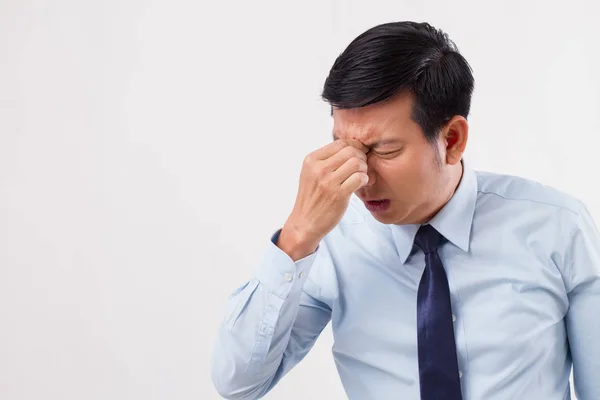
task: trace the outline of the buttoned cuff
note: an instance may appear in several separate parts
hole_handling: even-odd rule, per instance
[[[292,293],[296,293],[301,291],[317,256],[318,248],[311,254],[295,262],[282,250],[276,244],[282,229],[279,229],[272,237],[270,242],[264,254],[262,261],[255,270],[255,277],[272,293],[281,299],[285,299]]]

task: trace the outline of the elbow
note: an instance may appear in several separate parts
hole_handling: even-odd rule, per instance
[[[251,398],[246,396],[240,386],[236,384],[238,374],[235,373],[236,369],[236,365],[229,365],[223,360],[223,356],[213,355],[211,362],[211,377],[213,385],[219,395],[223,398],[229,400],[250,400]]]
[[[253,385],[249,386],[245,385],[241,385],[232,380],[223,380],[221,376],[217,376],[213,374],[212,378],[213,384],[217,392],[223,399],[230,400],[257,400],[263,397],[265,393],[263,385]]]
[[[234,381],[230,380],[223,379],[223,376],[216,374],[213,371],[212,378],[213,385],[220,397],[227,400],[252,400],[259,399],[259,397],[250,395],[250,394],[238,385],[236,385]]]
[[[243,366],[235,363],[227,362],[225,354],[212,358],[211,367],[211,377],[213,385],[219,395],[226,400],[258,400],[266,394],[271,380],[264,382],[257,382],[256,377],[248,373]]]

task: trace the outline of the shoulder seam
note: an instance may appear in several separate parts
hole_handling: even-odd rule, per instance
[[[507,197],[495,192],[491,192],[478,189],[478,193],[494,195],[506,200],[519,201],[523,201],[541,204],[558,208],[566,210],[578,216],[579,216],[579,212],[568,207],[557,204],[536,200],[524,198],[515,198]]]

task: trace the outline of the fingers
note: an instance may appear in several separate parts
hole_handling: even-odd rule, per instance
[[[368,183],[368,179],[369,179],[367,174],[363,172],[354,172],[350,177],[344,181],[340,187],[340,195],[345,197],[349,197],[352,193],[356,191]]]
[[[333,182],[340,185],[355,173],[357,172],[367,174],[368,168],[366,160],[356,157],[351,157],[344,162],[341,166],[332,173],[331,177]]]
[[[369,179],[368,175],[367,154],[368,148],[359,141],[355,139],[339,139],[309,154],[304,161],[304,167],[319,182],[344,197],[348,196],[361,187],[367,184]]]
[[[359,150],[363,153],[365,153],[369,150],[361,142],[355,139],[339,139],[317,150],[311,154],[315,159],[315,161],[320,161],[328,159],[346,147],[351,146]]]
[[[361,150],[353,146],[349,145],[344,147],[339,151],[327,159],[322,161],[323,167],[326,170],[330,172],[336,171],[338,169],[345,163],[350,159],[354,158],[358,160],[367,161],[367,157],[365,153]]]

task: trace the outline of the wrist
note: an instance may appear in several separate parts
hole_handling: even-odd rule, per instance
[[[292,224],[286,223],[283,227],[278,238],[276,245],[290,257],[295,262],[315,252],[318,246],[320,240],[316,240],[302,230]]]

